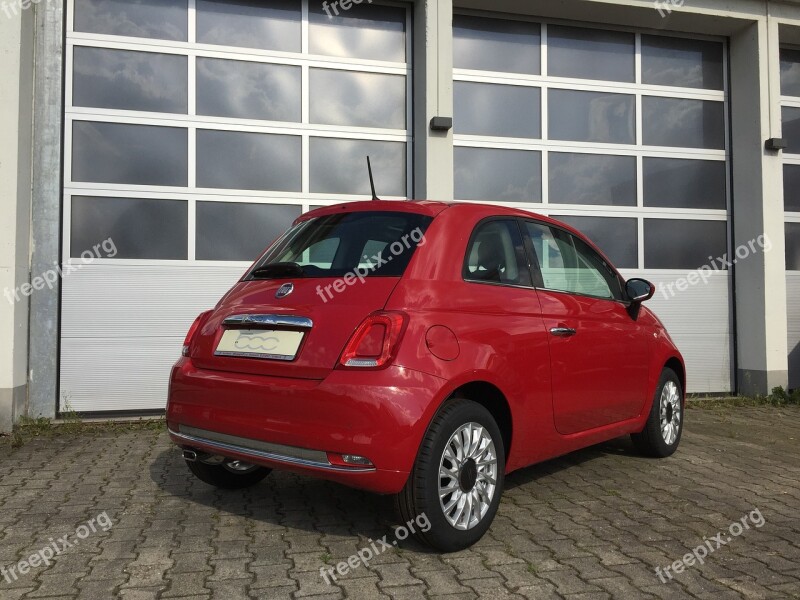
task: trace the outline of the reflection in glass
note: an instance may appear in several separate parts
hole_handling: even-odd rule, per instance
[[[72,171],[72,181],[140,185],[188,186],[188,143],[187,130],[180,128],[81,121],[74,121],[73,126]]]
[[[406,144],[402,142],[371,141],[331,138],[312,138],[310,144],[310,175],[311,191],[317,193],[364,195],[371,196],[366,157],[370,156],[378,195],[382,197],[407,197],[407,163]]]
[[[780,51],[781,95],[800,97],[800,50],[783,48]]]
[[[722,161],[696,160],[646,157],[643,160],[644,196],[644,206],[657,207],[725,210],[727,206],[726,191],[726,163]]]
[[[541,89],[532,87],[488,84],[456,81],[454,85],[455,116],[454,121],[456,134],[464,134],[507,137],[541,138]]]
[[[290,52],[301,52],[301,0],[271,0],[267,3],[256,0],[227,0],[223,3],[216,0],[197,0],[197,39],[198,43]]]
[[[645,96],[642,100],[643,106],[643,141],[644,145],[694,148],[725,149],[725,123],[723,102]]]
[[[631,82],[635,81],[635,35],[631,33],[550,25],[547,30],[548,62],[548,74],[552,76],[611,81]]]
[[[392,75],[311,68],[310,73],[310,100],[311,122],[320,124],[399,129],[406,129],[406,77],[401,75]]]
[[[343,11],[340,6],[327,2],[327,11],[322,2],[311,2],[309,8],[309,46],[311,54],[406,63],[406,24],[407,12],[405,8],[385,6],[370,3],[354,4],[348,11]]]
[[[717,90],[724,90],[723,53],[723,43],[682,38],[642,35],[642,79],[645,84]]]
[[[456,147],[455,152],[455,197],[459,200],[472,200],[541,203],[542,183],[541,152],[495,149]]]
[[[297,136],[210,130],[197,130],[197,187],[230,189],[301,192],[301,137]]]
[[[74,11],[74,29],[78,32],[160,39],[175,41],[188,41],[188,0],[75,0]]]
[[[196,258],[200,260],[223,261],[244,261],[251,262],[258,258],[271,243],[288,229],[301,212],[300,206],[222,202],[208,202],[202,201],[197,203]]]
[[[782,109],[782,129],[783,137],[788,143],[787,153],[800,153],[800,108],[783,106]]]
[[[635,96],[609,93],[549,89],[549,139],[560,140],[605,143],[634,144],[636,140],[635,133]]]
[[[188,259],[188,211],[186,202],[176,200],[113,198],[73,196],[71,206],[71,227],[70,256],[76,259],[102,241],[111,238],[117,251],[113,259],[184,260]]]
[[[637,202],[636,157],[590,154],[564,153],[550,152],[549,157],[549,202],[559,204],[575,204],[621,206],[635,206]]]
[[[800,271],[800,223],[791,223],[787,222],[785,225],[786,239],[786,266],[787,270],[796,271]]]
[[[186,114],[188,109],[187,57],[167,54],[75,46],[73,57],[73,106],[142,111]]]
[[[579,230],[603,251],[617,268],[638,268],[638,224],[636,218],[615,218],[560,215],[550,215],[554,218],[564,222]]]
[[[660,219],[644,219],[645,269],[697,269],[705,265],[711,265],[713,260],[727,253],[727,221],[707,221]]]
[[[521,21],[510,21],[488,18],[459,15],[454,15],[454,40],[453,55],[455,68],[539,75],[541,71],[541,28],[539,24]]]
[[[784,210],[791,212],[800,212],[800,165],[794,164],[784,164],[783,169],[784,197]]]
[[[197,114],[224,117],[274,121],[300,122],[301,118],[302,101],[301,96],[301,67],[197,57]]]

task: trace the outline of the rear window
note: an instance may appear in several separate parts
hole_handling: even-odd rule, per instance
[[[259,262],[250,274],[249,279],[265,279],[298,276],[301,269],[304,277],[342,277],[350,273],[359,273],[365,277],[399,277],[403,275],[417,247],[425,244],[424,235],[431,221],[431,217],[411,213],[389,212],[360,212],[325,216],[300,223],[291,228]]]

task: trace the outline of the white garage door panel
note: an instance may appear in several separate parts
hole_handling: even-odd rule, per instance
[[[797,300],[800,296],[800,272],[787,272],[787,301],[788,333],[789,369],[789,385],[791,389],[800,388],[800,304]]]
[[[240,266],[214,267],[194,267],[89,265],[65,278],[63,284],[63,314],[61,360],[61,387],[60,410],[95,411],[165,409],[169,371],[179,356],[185,335],[194,318],[201,312],[215,306],[218,301],[242,275],[245,269]]]
[[[684,357],[687,368],[687,393],[730,392],[732,388],[731,354],[732,340],[730,323],[729,274],[723,272],[715,273],[706,284],[691,286],[684,292],[676,292],[674,297],[665,298],[661,289],[687,275],[678,271],[668,273],[625,270],[623,274],[626,278],[642,277],[654,283],[657,288],[656,296],[646,304],[663,322]]]

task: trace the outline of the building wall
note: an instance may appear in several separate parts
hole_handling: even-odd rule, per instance
[[[0,292],[4,292],[0,304],[0,432],[10,430],[12,422],[23,413],[27,398],[27,345],[28,301],[24,294],[15,295],[15,291],[28,282],[29,237],[31,188],[31,151],[33,40],[32,16],[31,12],[11,18],[0,16],[0,90],[0,168]]]

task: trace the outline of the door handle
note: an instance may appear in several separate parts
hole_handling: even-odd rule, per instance
[[[577,330],[572,328],[562,327],[550,328],[550,332],[553,336],[560,337],[571,337],[577,335]]]

